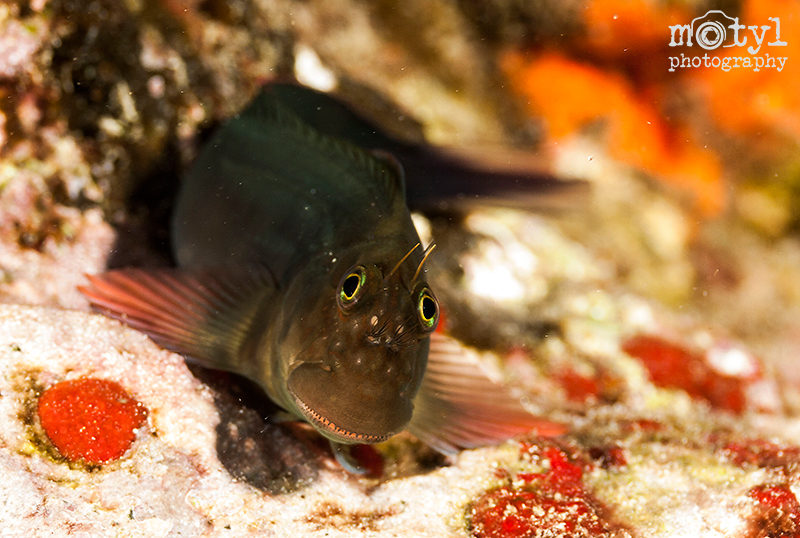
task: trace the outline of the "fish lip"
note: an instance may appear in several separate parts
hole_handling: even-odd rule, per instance
[[[323,417],[303,402],[297,395],[291,392],[296,404],[306,420],[325,435],[337,442],[352,444],[360,443],[363,444],[372,444],[381,442],[390,438],[394,434],[377,435],[359,434],[345,429],[338,426],[331,421]]]

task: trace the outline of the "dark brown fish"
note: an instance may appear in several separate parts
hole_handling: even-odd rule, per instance
[[[407,206],[403,173],[397,161],[384,151],[371,151],[313,128],[297,114],[290,98],[292,86],[278,84],[266,87],[247,109],[227,123],[208,143],[181,186],[172,228],[173,245],[179,268],[154,270],[126,269],[89,277],[91,285],[81,289],[95,308],[149,334],[156,341],[209,367],[232,371],[252,379],[292,418],[306,420],[331,441],[340,463],[353,472],[361,471],[348,457],[343,445],[381,442],[406,428],[435,448],[445,452],[490,443],[534,429],[547,436],[563,433],[564,426],[533,416],[484,375],[476,363],[465,362],[460,345],[435,332],[439,315],[438,300],[425,278],[423,250]]]

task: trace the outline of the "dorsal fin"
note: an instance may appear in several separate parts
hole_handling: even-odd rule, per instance
[[[388,193],[392,195],[396,192],[404,202],[406,199],[405,175],[403,167],[399,160],[392,154],[387,151],[379,149],[375,149],[370,152],[379,163],[384,165],[387,169],[379,171],[379,176],[384,183]]]
[[[323,153],[327,153],[331,159],[347,159],[361,169],[383,189],[388,199],[393,199],[398,193],[405,202],[405,182],[401,164],[393,155],[383,150],[369,151],[346,140],[324,134],[308,124],[280,99],[279,95],[268,86],[236,117],[254,119],[262,129],[280,129],[299,137],[309,146]]]
[[[481,146],[471,147],[438,147],[425,144],[422,127],[393,129],[387,133],[384,128],[387,123],[397,126],[417,123],[409,114],[387,99],[363,87],[350,87],[350,91],[339,95],[320,92],[286,80],[275,80],[265,85],[265,91],[277,94],[286,106],[319,131],[359,145],[364,148],[388,151],[402,163],[407,176],[406,187],[409,207],[414,210],[463,213],[475,207],[499,206],[538,211],[578,210],[586,205],[589,186],[585,181],[555,176],[548,156],[533,151]],[[368,110],[383,110],[380,114],[362,114]],[[376,108],[365,104],[371,101],[382,103]]]

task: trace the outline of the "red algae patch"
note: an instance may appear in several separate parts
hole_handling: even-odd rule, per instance
[[[147,412],[143,405],[128,394],[122,386],[116,382],[92,378],[82,378],[59,383],[44,391],[38,401],[38,414],[41,425],[47,436],[62,456],[71,462],[81,461],[91,464],[104,464],[120,458],[128,449],[135,439],[137,430],[146,418]]]
[[[722,448],[723,454],[733,463],[740,466],[752,465],[761,468],[772,468],[796,466],[800,464],[800,447],[792,446],[781,446],[763,439],[747,439],[740,441],[732,441],[725,444]]]
[[[653,383],[660,387],[683,390],[695,399],[707,401],[712,407],[740,414],[744,412],[747,406],[746,388],[748,384],[759,378],[759,372],[747,372],[743,375],[728,375],[715,369],[705,355],[688,350],[678,345],[654,336],[640,335],[627,340],[622,347],[627,354],[640,360],[647,369]]]
[[[601,385],[598,379],[594,377],[589,377],[581,374],[571,367],[565,367],[555,374],[555,378],[560,384],[565,391],[569,400],[578,403],[587,403],[599,399],[601,392]]]
[[[582,482],[583,465],[570,461],[569,456],[558,447],[541,448],[531,445],[523,445],[522,456],[546,460],[550,468],[541,473],[519,473],[509,479],[508,484],[486,492],[472,504],[470,512],[470,528],[472,535],[478,538],[524,538],[542,536],[583,536],[587,537],[627,535],[622,527],[609,520],[607,508],[595,498]]]
[[[764,485],[753,487],[747,495],[757,503],[756,513],[751,522],[751,537],[764,538],[800,538],[800,505],[795,495],[787,485]]]

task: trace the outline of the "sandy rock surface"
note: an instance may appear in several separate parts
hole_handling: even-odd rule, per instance
[[[452,516],[460,501],[475,488],[454,486],[462,477],[488,465],[485,459],[425,480],[407,479],[380,486],[352,478],[329,461],[272,425],[264,425],[256,440],[242,436],[241,444],[270,442],[280,447],[279,461],[266,461],[266,465],[283,473],[261,489],[232,477],[218,458],[216,439],[219,427],[236,428],[235,420],[222,425],[212,392],[190,373],[181,357],[158,349],[144,336],[96,315],[34,307],[3,306],[0,310],[0,346],[2,373],[2,482],[0,489],[0,536],[255,536],[274,535],[345,536],[355,531],[390,536],[406,533],[440,535],[454,531],[445,514]],[[136,442],[125,457],[98,470],[72,465],[55,456],[32,413],[40,390],[57,382],[87,376],[117,381],[149,410],[147,424],[138,430]]]
[[[355,478],[339,468],[318,436],[304,427],[273,424],[227,391],[225,374],[201,373],[198,381],[180,356],[158,349],[147,337],[95,314],[51,308],[8,305],[0,307],[0,420],[4,473],[0,521],[4,536],[229,536],[269,535],[348,536],[563,536],[575,531],[584,536],[759,536],[760,528],[789,529],[792,506],[779,495],[797,491],[800,427],[795,419],[781,417],[778,385],[744,346],[717,338],[704,327],[628,293],[602,289],[603,266],[541,218],[512,212],[475,213],[467,225],[482,238],[472,250],[443,251],[435,265],[445,282],[449,260],[459,256],[465,271],[459,320],[452,332],[485,326],[485,299],[469,285],[500,256],[534,256],[543,263],[508,269],[524,290],[534,289],[537,278],[550,291],[496,304],[493,319],[506,320],[484,337],[521,344],[507,352],[480,352],[481,361],[530,399],[531,409],[570,424],[571,433],[554,441],[527,436],[493,447],[464,452],[452,459],[437,458],[405,434],[376,447],[385,471],[377,478]],[[137,432],[135,442],[121,459],[98,467],[64,461],[43,432],[35,408],[42,391],[62,381],[87,377],[116,381],[147,409],[147,421]],[[711,382],[725,397],[695,395],[654,385],[640,362],[633,358],[630,335],[687,335],[679,359],[706,362],[727,374]],[[543,339],[529,337],[533,311],[561,327]],[[524,522],[537,521],[527,534],[507,534],[507,528],[526,528]],[[506,250],[487,249],[497,235],[504,238]],[[443,303],[454,292],[442,285]],[[657,339],[649,345],[655,350],[667,343]]]

